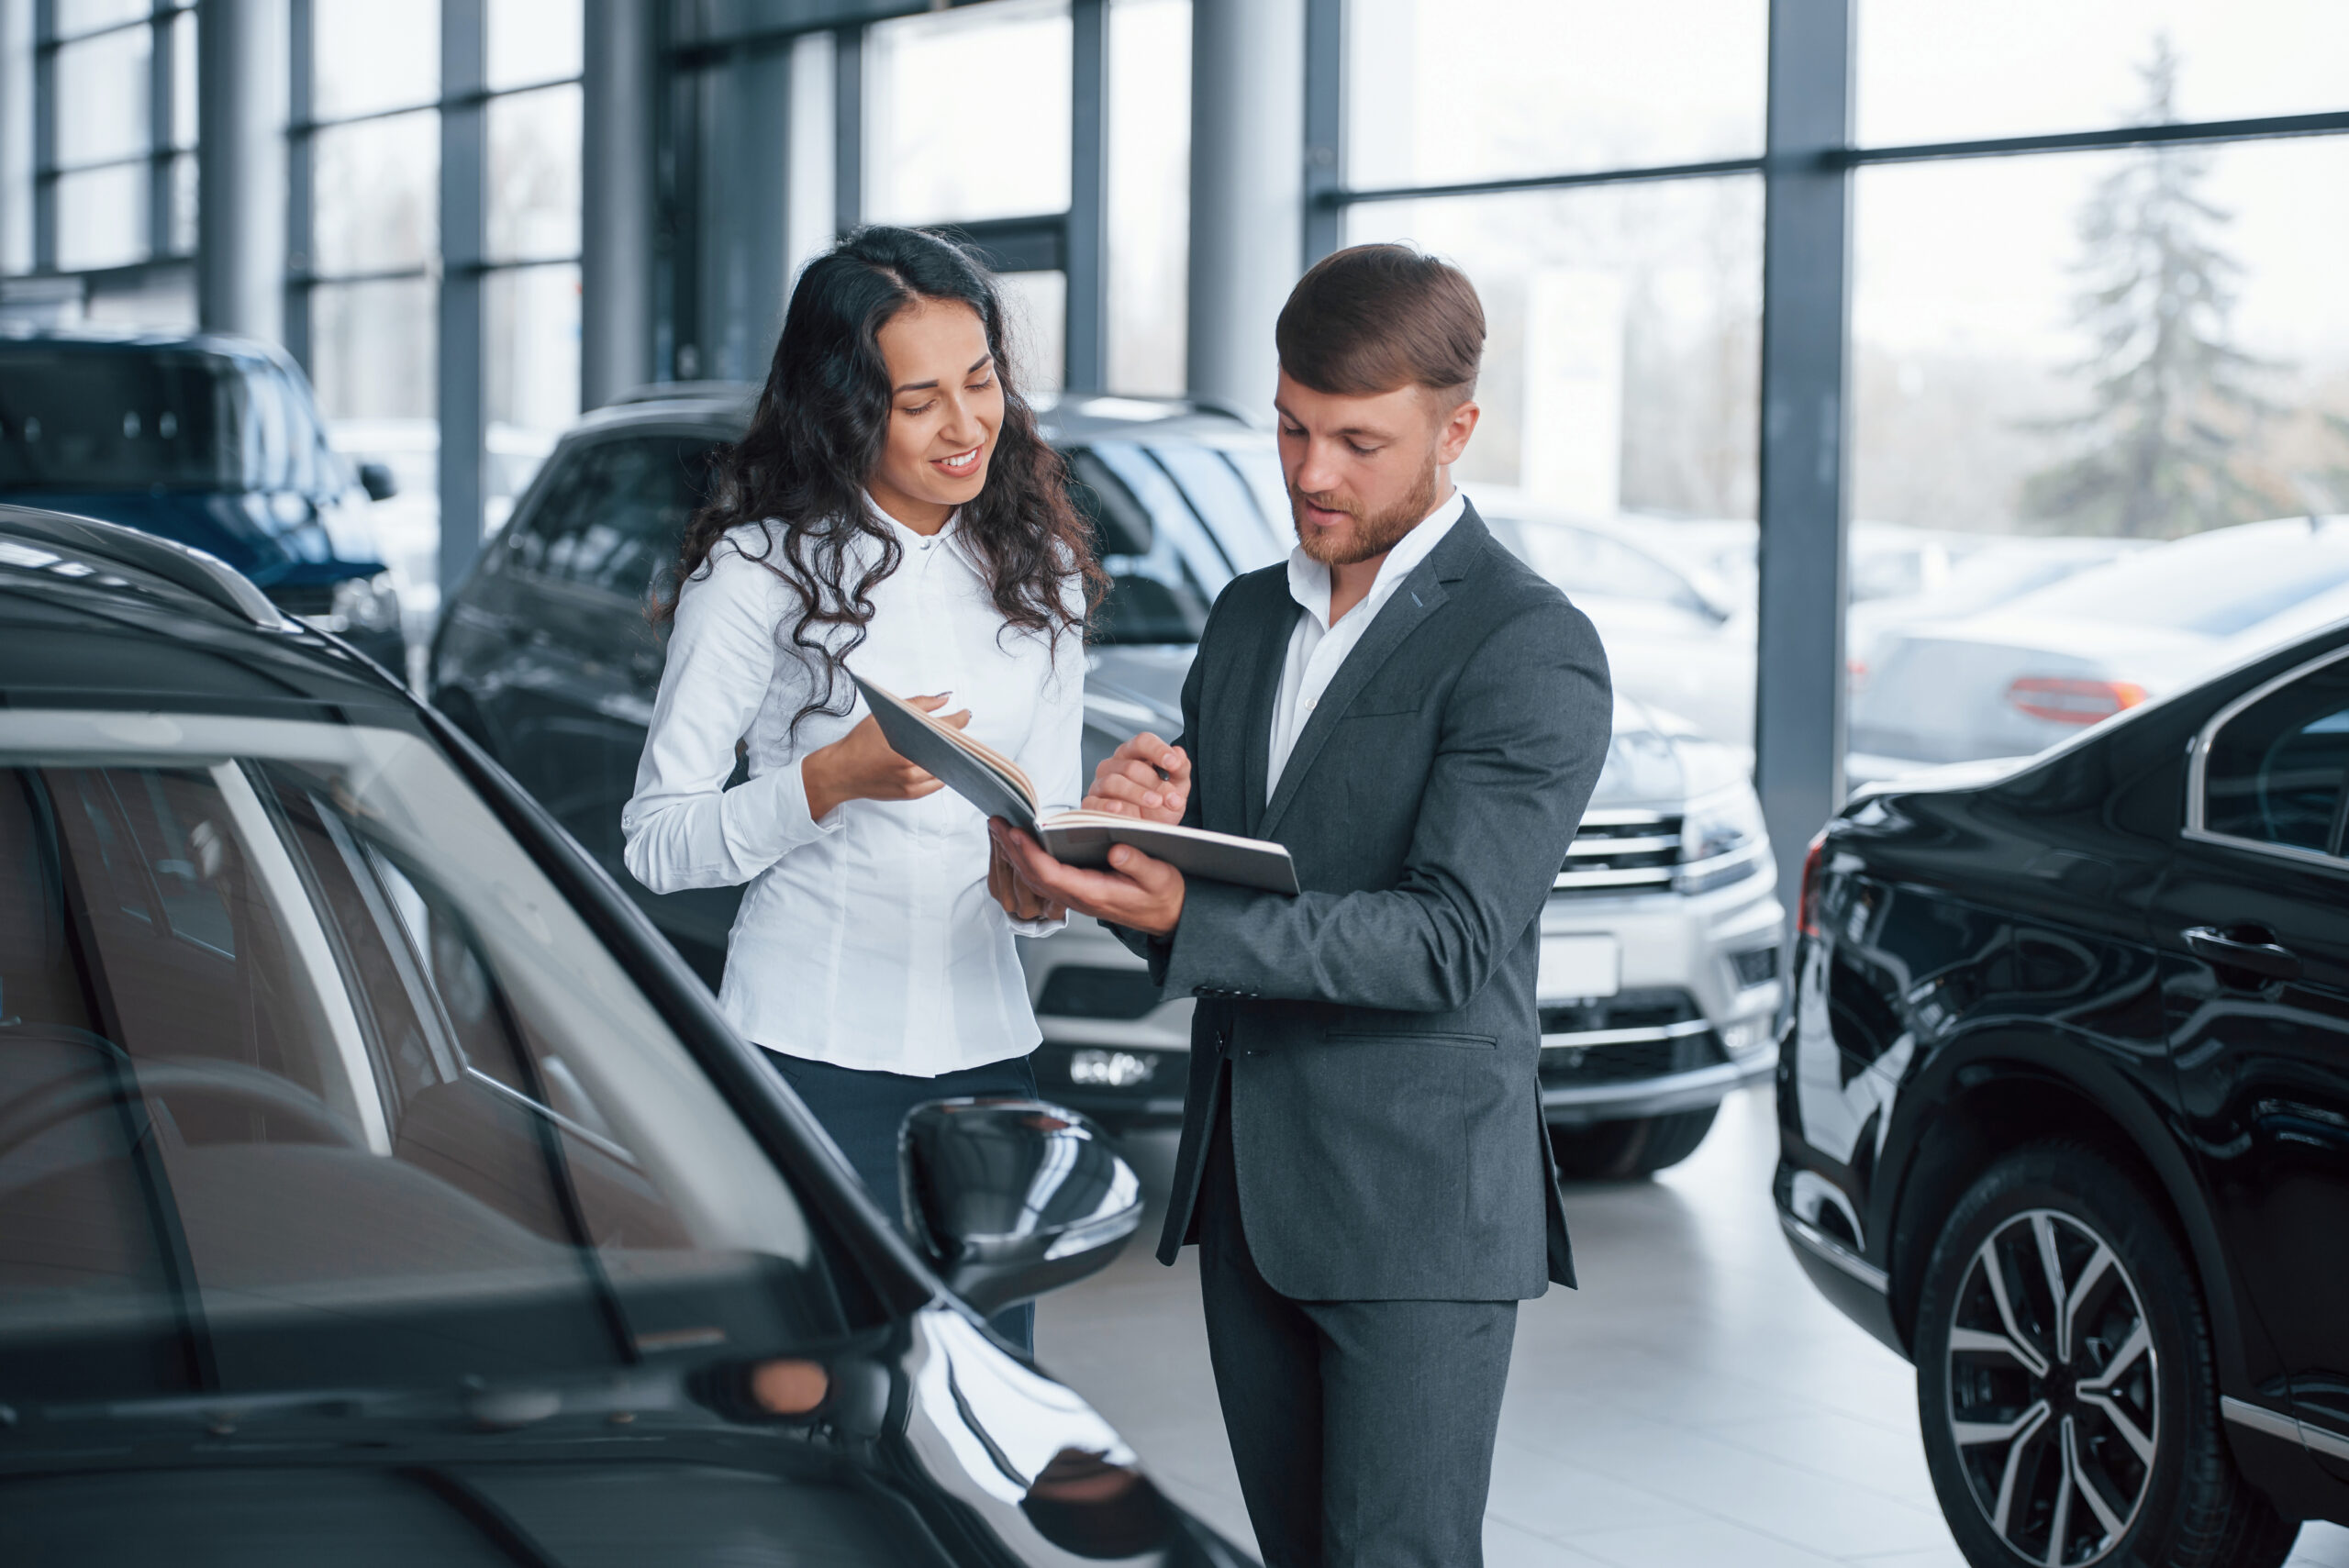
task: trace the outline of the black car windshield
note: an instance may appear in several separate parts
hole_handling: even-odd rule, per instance
[[[153,489],[292,489],[314,495],[342,488],[341,462],[327,448],[302,390],[274,365],[196,350],[29,341],[0,341],[0,489],[100,492]]]
[[[13,1399],[60,1400],[590,1373],[678,1354],[755,1355],[841,1331],[842,1313],[805,1208],[677,1036],[585,922],[431,741],[395,729],[239,717],[28,710],[0,717],[0,1382]]]

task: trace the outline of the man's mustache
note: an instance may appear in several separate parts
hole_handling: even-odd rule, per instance
[[[1289,492],[1293,506],[1301,501],[1322,510],[1338,512],[1359,520],[1360,515],[1357,509],[1335,498],[1326,499],[1319,495],[1297,490],[1292,487]]]

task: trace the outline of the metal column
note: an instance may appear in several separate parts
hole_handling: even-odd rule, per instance
[[[445,594],[462,580],[479,549],[483,524],[484,395],[484,275],[486,211],[485,0],[441,0],[441,83],[440,256],[437,376],[439,438],[440,582]]]
[[[834,195],[836,229],[842,236],[862,223],[863,186],[863,28],[848,26],[834,32]]]
[[[1842,157],[1851,141],[1853,0],[1771,0],[1762,358],[1756,734],[1756,778],[1787,901],[1793,905],[1808,841],[1842,801],[1846,673],[1843,642],[1846,575],[1850,173]]]
[[[787,189],[785,166],[777,154],[788,143],[792,53],[786,41],[764,41],[737,47],[724,61],[700,72],[696,253],[699,269],[696,293],[698,377],[753,382],[763,381],[779,333],[788,281]]]
[[[653,292],[655,215],[659,200],[655,174],[658,44],[653,9],[637,0],[586,0],[584,15],[581,407],[592,409],[653,378]]]
[[[1342,244],[1343,208],[1332,198],[1344,188],[1344,33],[1345,0],[1307,0],[1306,17],[1304,213],[1302,265],[1308,268]]]
[[[1194,0],[1187,376],[1193,393],[1268,412],[1277,367],[1273,326],[1298,272],[1304,239],[1306,0]]]
[[[282,341],[290,194],[285,142],[290,68],[288,0],[202,0],[197,28],[198,173],[197,305],[202,328]]]
[[[1071,193],[1064,250],[1066,294],[1063,384],[1071,389],[1101,389],[1107,385],[1108,281],[1107,0],[1071,0],[1073,46],[1072,86]]]

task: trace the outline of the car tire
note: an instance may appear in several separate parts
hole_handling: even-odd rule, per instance
[[[1557,1126],[1550,1129],[1553,1156],[1560,1176],[1578,1180],[1625,1180],[1649,1176],[1684,1161],[1696,1151],[1716,1119],[1718,1105],[1695,1111],[1651,1118],[1601,1122],[1580,1126]]]
[[[1955,1205],[1926,1264],[1914,1338],[1920,1415],[1930,1471],[1947,1524],[1974,1568],[2161,1564],[2165,1568],[2276,1568],[2288,1554],[2299,1529],[2237,1471],[2222,1434],[2210,1329],[2198,1283],[2159,1207],[2107,1158],[2081,1146],[2049,1143],[2022,1150],[1995,1163]]]

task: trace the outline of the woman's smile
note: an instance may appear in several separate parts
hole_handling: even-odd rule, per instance
[[[931,465],[948,477],[958,480],[969,478],[979,471],[985,447],[983,443],[964,451],[943,458],[931,459]]]

